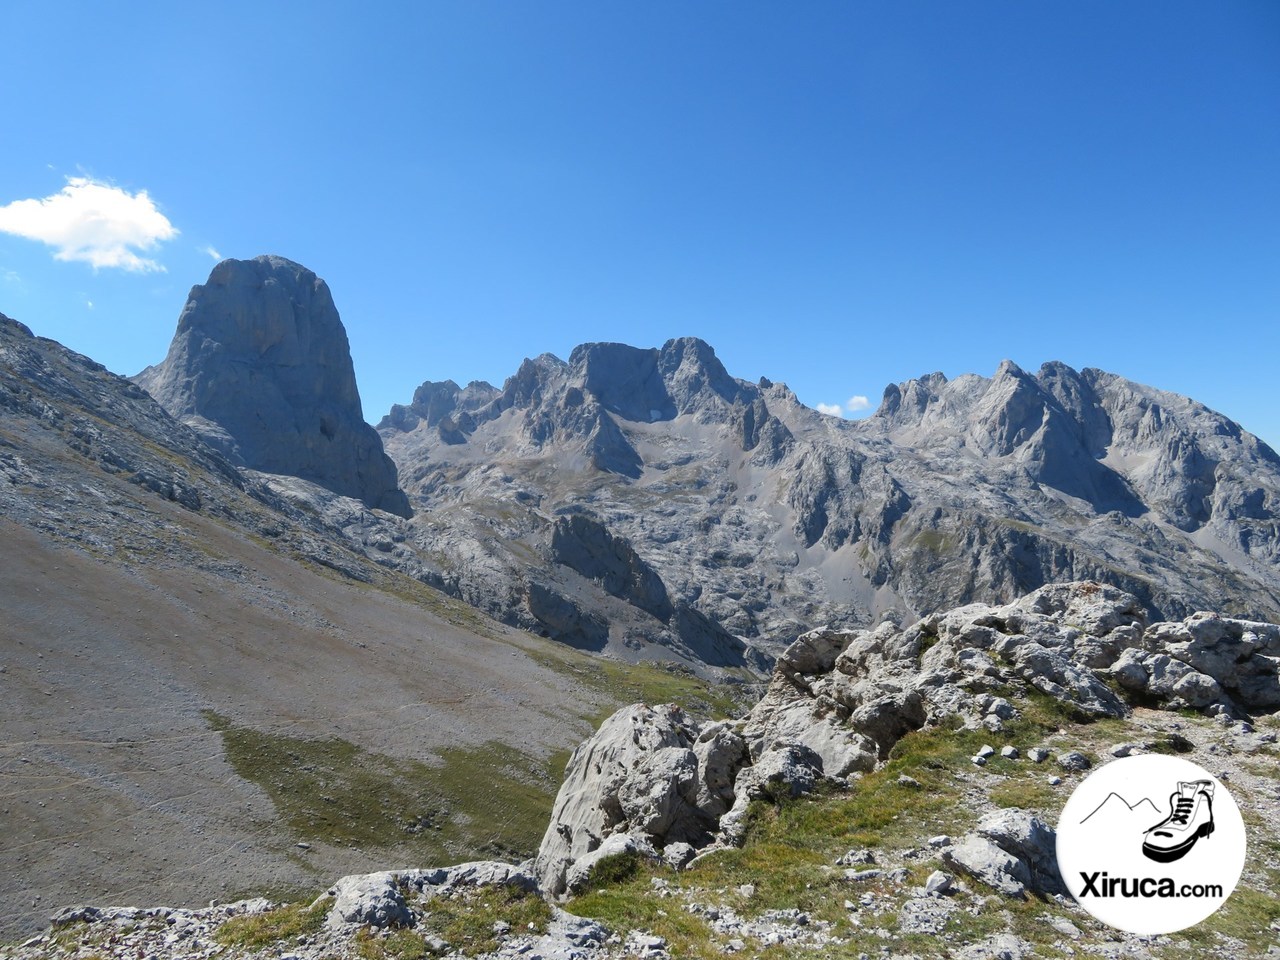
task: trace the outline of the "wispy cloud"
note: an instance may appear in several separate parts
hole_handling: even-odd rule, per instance
[[[0,231],[45,243],[55,249],[55,260],[86,262],[96,268],[115,268],[135,272],[163,271],[164,267],[154,260],[139,256],[139,252],[150,252],[159,243],[176,237],[179,232],[157,208],[145,190],[132,194],[118,187],[86,177],[75,177],[58,193],[42,199],[18,200],[0,207]]]
[[[206,245],[200,248],[200,251],[208,255],[216,261],[221,261],[223,258],[222,254],[215,248],[211,245]]]
[[[832,416],[845,416],[865,411],[871,407],[868,397],[861,395],[854,395],[848,399],[844,405],[820,403],[815,407],[819,412]]]

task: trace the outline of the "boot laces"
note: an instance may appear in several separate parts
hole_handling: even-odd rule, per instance
[[[1181,825],[1186,825],[1194,805],[1194,798],[1179,798],[1176,802],[1176,808],[1172,815],[1171,820]]]

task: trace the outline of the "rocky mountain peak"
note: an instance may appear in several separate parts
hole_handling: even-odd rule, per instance
[[[575,386],[596,399],[604,409],[627,420],[642,422],[673,419],[676,412],[659,369],[660,351],[652,348],[644,349],[617,343],[591,343],[578,346],[572,351],[569,361],[569,375]]]
[[[670,339],[660,348],[643,349],[616,343],[590,343],[577,346],[570,356],[567,373],[570,383],[594,398],[606,411],[633,422],[653,422],[669,420],[681,415],[701,412],[720,403],[731,405],[758,390],[740,383],[728,373],[709,344],[693,336]]]
[[[327,284],[309,269],[279,256],[261,256],[251,260],[225,260],[214,267],[206,284],[194,286],[184,307],[166,359],[134,378],[172,415],[185,422],[238,464],[262,471],[296,476],[393,513],[409,516],[408,501],[398,487],[395,466],[385,454],[378,436],[364,421],[347,336]]]
[[[0,312],[0,325],[12,327],[19,332],[29,337],[33,337],[34,335],[28,326],[18,321],[8,317]]]
[[[709,344],[697,338],[688,337],[669,340],[660,351],[659,366],[668,390],[681,413],[694,412],[708,399],[706,395],[710,393],[728,405],[745,398],[749,402],[756,388],[747,388],[729,374]]]
[[[939,371],[895,385],[890,383],[885,389],[881,404],[874,416],[887,423],[904,424],[918,423],[929,405],[938,400],[941,391],[947,384],[947,378]]]

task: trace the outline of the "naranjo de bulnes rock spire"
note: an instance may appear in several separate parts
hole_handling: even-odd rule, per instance
[[[326,283],[305,267],[279,256],[260,256],[252,260],[225,260],[215,267],[206,283],[192,288],[166,359],[135,377],[170,414],[186,422],[237,463],[248,468],[299,477],[376,508],[407,517],[412,512],[398,484],[395,465],[385,453],[379,436],[364,420],[346,333]]]

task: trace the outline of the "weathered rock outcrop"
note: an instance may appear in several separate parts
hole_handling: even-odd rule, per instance
[[[1141,649],[1126,649],[1109,671],[1124,688],[1181,706],[1198,709],[1217,704],[1229,704],[1247,712],[1275,710],[1280,704],[1280,626],[1223,618],[1211,613],[1198,613],[1181,622],[1156,624],[1144,635]]]
[[[326,920],[331,928],[349,925],[383,928],[413,926],[416,918],[405,899],[405,890],[411,890],[426,897],[447,896],[468,888],[508,887],[525,892],[537,890],[534,878],[520,867],[500,861],[473,861],[449,867],[386,871],[342,877],[326,891],[326,896],[335,898]]]
[[[226,260],[216,265],[206,283],[192,288],[166,359],[133,378],[171,414],[189,425],[236,463],[261,471],[297,476],[382,510],[408,517],[407,499],[398,486],[395,466],[384,452],[379,437],[363,418],[347,337],[327,285],[311,271],[282,257],[262,256],[250,261]]]
[[[746,756],[743,742],[720,724],[702,730],[674,704],[652,708],[637,704],[614,713],[572,756],[533,868],[541,888],[556,896],[585,878],[590,869],[602,856],[633,852],[655,855],[670,843],[687,843],[698,848],[710,842],[718,810],[723,810],[729,783]]]
[[[969,726],[998,728],[1014,707],[993,688],[1025,685],[1066,703],[1083,715],[1122,717],[1131,709],[1107,684],[1111,678],[1140,697],[1175,708],[1191,707],[1238,716],[1279,706],[1280,627],[1198,613],[1181,622],[1147,625],[1137,598],[1102,583],[1053,584],[1004,606],[974,604],[922,619],[904,630],[887,623],[871,631],[815,631],[800,638],[780,657],[769,690],[748,717],[743,732],[755,758],[782,744],[801,743],[821,756],[823,773],[830,778],[873,768],[906,732],[960,714]]]
[[[672,704],[653,709],[638,704],[618,712],[573,754],[536,862],[535,873],[544,889],[555,896],[575,886],[599,860],[622,853],[658,857],[674,842],[698,848],[741,841],[749,803],[808,793],[823,778],[840,781],[881,764],[899,739],[916,729],[955,723],[996,731],[1019,714],[1010,698],[1037,691],[1064,703],[1082,716],[1125,717],[1133,710],[1106,682],[1113,677],[1147,703],[1235,716],[1280,707],[1275,683],[1280,657],[1280,626],[1196,614],[1183,622],[1146,625],[1138,598],[1105,584],[1083,582],[1047,586],[1004,606],[972,604],[923,619],[903,629],[888,621],[873,630],[818,630],[802,636],[779,657],[769,689],[743,721],[698,725]],[[950,864],[1009,895],[1062,892],[1054,861],[1052,829],[1025,811],[1006,810],[989,817],[945,854]],[[1085,758],[1064,753],[1058,764],[1065,769]]]
[[[233,464],[203,442],[195,432],[175,421],[135,384],[51,340],[34,336],[27,326],[0,314],[0,412],[8,429],[8,438],[0,436],[0,490],[51,486],[52,477],[37,474],[31,447],[37,440],[27,432],[27,424],[61,438],[67,449],[108,474],[123,476],[130,483],[195,512],[206,508],[218,512],[225,494],[217,488],[223,484],[243,491],[244,482]],[[1,497],[5,516],[21,522],[26,509]]]

